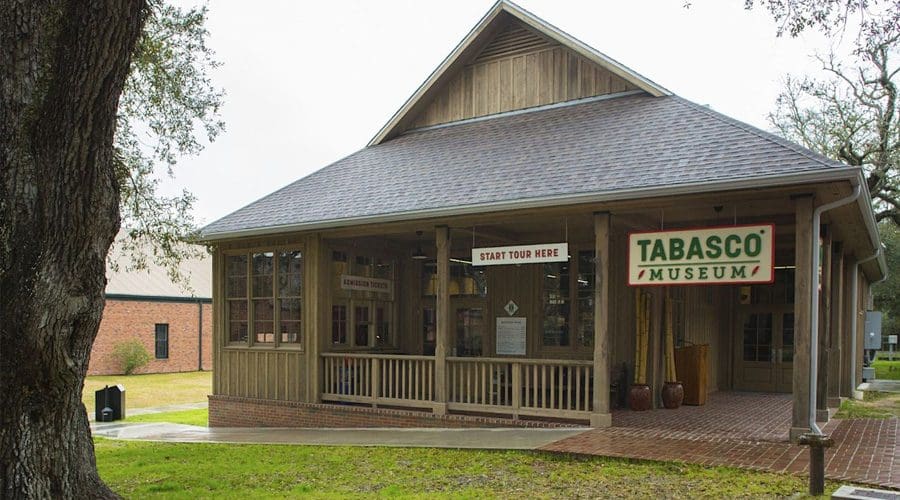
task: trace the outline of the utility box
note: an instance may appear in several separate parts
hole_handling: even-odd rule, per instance
[[[867,311],[865,316],[864,337],[864,348],[868,350],[880,350],[882,346],[882,313],[879,311]]]
[[[95,392],[95,421],[100,422],[107,422],[124,419],[125,417],[125,389],[123,385],[118,384],[111,386],[107,386]]]
[[[863,382],[869,382],[875,379],[875,367],[862,367],[862,376]]]

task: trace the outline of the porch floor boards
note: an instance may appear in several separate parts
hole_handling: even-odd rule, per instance
[[[593,430],[555,442],[540,449],[548,451],[668,461],[676,460],[710,466],[729,466],[757,470],[804,475],[808,473],[808,448],[788,443],[787,437],[791,419],[791,395],[730,392],[713,393],[705,406],[643,412],[613,411],[613,427]],[[830,420],[822,430],[834,438],[836,446],[826,450],[826,478],[900,489],[900,418],[872,419]]]

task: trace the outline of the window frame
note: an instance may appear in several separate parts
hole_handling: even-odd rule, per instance
[[[306,292],[308,280],[306,273],[306,250],[303,244],[262,246],[235,250],[222,251],[223,263],[222,267],[224,304],[223,319],[226,326],[224,333],[224,348],[304,351],[306,340]],[[279,266],[282,253],[292,252],[300,252],[300,285],[299,296],[285,296],[284,298],[299,300],[299,322],[298,342],[283,342],[280,303],[283,298],[279,292]],[[254,297],[253,288],[253,254],[272,252],[272,288],[271,295],[266,297]],[[254,300],[263,298],[271,299],[274,305],[273,318],[273,342],[256,342]],[[229,299],[228,294],[228,280],[229,258],[243,256],[246,260],[245,280],[246,293],[244,297]],[[232,341],[230,335],[231,331],[230,302],[241,300],[246,304],[247,339],[243,341]]]
[[[154,329],[154,358],[157,360],[169,360],[169,323],[156,323]],[[164,356],[160,356],[160,346],[162,342],[165,352]],[[160,340],[160,335],[161,329],[164,334],[164,339]]]
[[[540,276],[539,281],[540,285],[537,291],[537,300],[541,329],[536,336],[537,356],[549,354],[558,355],[569,355],[573,354],[587,357],[593,355],[594,347],[594,340],[592,334],[590,345],[583,345],[579,341],[579,337],[581,325],[579,319],[579,298],[578,277],[581,272],[579,255],[583,252],[594,253],[594,248],[586,244],[570,244],[569,249],[570,258],[567,262],[569,266],[568,275],[568,313],[569,345],[544,345],[544,333],[543,328],[546,311],[544,302],[545,294],[544,284],[545,272],[543,265],[539,265]],[[596,282],[590,292],[596,299]],[[592,312],[592,317],[597,313]]]

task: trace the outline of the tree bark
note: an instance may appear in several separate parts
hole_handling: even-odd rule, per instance
[[[119,225],[119,194],[113,144],[117,107],[135,44],[141,32],[147,11],[144,0],[63,1],[0,0],[0,319],[0,490],[1,498],[100,498],[115,497],[98,476],[87,417],[81,394],[91,348],[104,306],[105,258]]]

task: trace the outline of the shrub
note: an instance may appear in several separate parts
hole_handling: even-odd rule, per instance
[[[149,353],[140,341],[136,339],[126,340],[115,345],[112,355],[119,363],[125,375],[131,375],[135,370],[148,364],[151,358]]]

